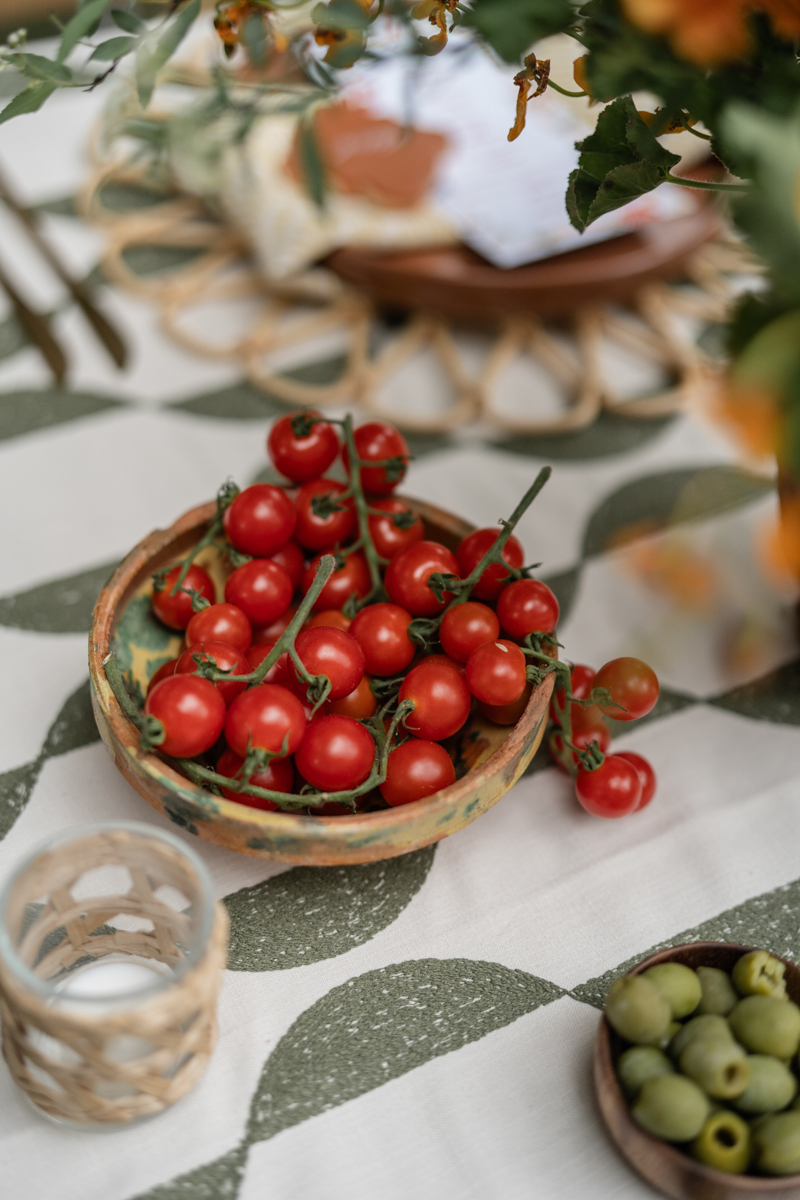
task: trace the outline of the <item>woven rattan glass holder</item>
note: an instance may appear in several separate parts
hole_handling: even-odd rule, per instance
[[[213,900],[209,874],[199,857],[172,835],[137,822],[89,826],[61,833],[40,846],[16,871],[0,895],[0,1011],[3,1054],[13,1078],[36,1108],[55,1120],[83,1128],[120,1128],[159,1114],[188,1093],[205,1071],[217,1034],[216,1004],[226,955],[227,917],[224,907]]]

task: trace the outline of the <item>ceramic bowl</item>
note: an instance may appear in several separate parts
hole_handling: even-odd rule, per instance
[[[187,512],[169,529],[155,531],[135,547],[121,563],[97,600],[90,634],[89,659],[95,717],[104,742],[119,771],[149,804],[175,822],[203,839],[249,855],[304,865],[358,864],[400,855],[430,844],[456,832],[488,810],[514,785],[530,762],[543,736],[553,684],[552,676],[533,691],[525,711],[514,728],[500,727],[474,715],[449,746],[461,776],[453,785],[421,801],[396,808],[348,816],[312,816],[255,810],[212,794],[191,783],[156,754],[142,752],[138,731],[123,713],[105,677],[102,660],[115,649],[120,666],[143,694],[156,666],[177,654],[182,635],[165,629],[151,614],[152,572],[183,557],[200,540],[214,514],[216,505],[210,503]],[[454,548],[473,527],[459,518],[423,502],[405,498],[425,522],[426,536]],[[210,572],[221,600],[226,570],[221,553],[207,547],[196,560]]]
[[[617,1077],[615,1067],[618,1057],[627,1045],[615,1032],[603,1015],[595,1044],[594,1063],[594,1083],[601,1114],[612,1139],[623,1156],[646,1180],[663,1193],[677,1200],[796,1200],[800,1197],[800,1175],[777,1177],[727,1174],[703,1165],[678,1148],[647,1133],[634,1121]],[[639,974],[655,964],[674,961],[691,967],[712,966],[730,972],[738,957],[757,947],[715,942],[699,942],[672,947],[652,955],[635,966],[628,974]],[[800,1004],[800,967],[782,958],[786,965],[787,992],[794,1002]]]

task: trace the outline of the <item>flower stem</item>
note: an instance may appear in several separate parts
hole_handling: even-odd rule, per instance
[[[721,192],[736,192],[740,193],[750,191],[750,185],[746,184],[727,184],[695,180],[680,177],[673,175],[670,171],[665,171],[665,180],[684,187]]]

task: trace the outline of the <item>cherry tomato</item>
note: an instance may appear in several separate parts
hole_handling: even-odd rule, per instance
[[[164,754],[177,758],[191,758],[208,750],[218,739],[225,722],[225,702],[215,685],[200,676],[175,674],[163,680],[148,694],[145,704],[145,713],[159,719],[164,727],[165,737],[159,748]]]
[[[290,577],[294,589],[299,588],[305,569],[305,560],[302,550],[295,540],[290,540],[268,557],[282,567]]]
[[[198,670],[193,656],[198,655],[207,660],[213,659],[220,670],[228,670],[234,675],[249,674],[252,669],[246,657],[224,642],[208,642],[194,645],[189,648],[180,656],[175,674],[195,674]],[[245,690],[247,684],[234,682],[232,680],[215,683],[227,707],[236,696]]]
[[[336,509],[327,516],[317,515],[314,510],[313,501],[315,497],[330,496],[330,504],[338,504],[337,497],[348,489],[338,481],[326,478],[319,478],[302,485],[295,499],[295,506],[297,513],[297,524],[295,530],[295,540],[310,551],[319,551],[347,541],[355,531],[356,525],[355,509],[351,498],[341,502],[342,507]]]
[[[311,617],[306,623],[306,628],[331,627],[340,629],[346,632],[349,630],[352,621],[341,612],[337,610],[329,609],[318,613]]]
[[[339,442],[334,427],[325,421],[314,421],[306,435],[295,433],[295,426],[302,428],[303,418],[321,416],[314,410],[305,410],[301,413],[283,417],[274,424],[267,439],[267,447],[270,458],[280,473],[296,483],[302,483],[322,475],[335,459],[339,452]]]
[[[271,559],[256,558],[234,570],[225,584],[225,597],[227,601],[236,605],[243,611],[253,625],[266,625],[284,613],[289,606],[293,590],[291,580],[286,571]]]
[[[578,801],[587,812],[598,817],[617,818],[627,815],[638,808],[642,794],[642,784],[636,767],[618,755],[610,755],[594,772],[579,768],[575,784],[575,790]]]
[[[155,671],[148,683],[147,692],[148,695],[156,685],[164,679],[174,675],[177,667],[178,659],[174,659],[165,663]]]
[[[559,607],[557,599],[547,585],[537,580],[522,579],[514,582],[503,589],[497,603],[497,613],[501,627],[508,636],[521,642],[531,632],[552,632],[557,625],[559,614]]]
[[[532,691],[532,685],[528,683],[518,699],[506,705],[498,706],[488,705],[478,701],[478,709],[483,716],[494,723],[503,726],[515,725],[522,715],[526,708]]]
[[[397,605],[388,603],[378,603],[364,608],[355,616],[349,631],[359,644],[364,654],[366,671],[371,675],[385,677],[400,673],[410,664],[416,651],[416,645],[408,638],[407,630],[412,618],[410,613]]]
[[[272,759],[265,770],[254,773],[249,779],[250,784],[269,790],[291,793],[294,780],[294,768],[291,758]],[[243,805],[264,811],[275,811],[279,807],[275,802],[244,792],[239,792],[223,787],[221,789],[225,797]],[[236,777],[245,761],[226,746],[216,767],[217,773],[228,778]]]
[[[382,498],[367,497],[370,507],[381,510],[386,516],[369,515],[368,525],[375,549],[380,557],[389,560],[402,550],[424,538],[424,525],[420,517],[411,510],[406,502],[393,496]],[[394,516],[399,516],[402,521],[399,525],[395,523]]]
[[[593,668],[582,664],[575,664],[572,668],[570,678],[570,690],[575,699],[587,699],[591,693],[596,673]],[[550,709],[550,717],[557,724],[561,724],[561,716],[555,703],[551,700]],[[564,688],[559,688],[556,692],[558,702],[562,707],[564,703]]]
[[[465,677],[465,663],[459,661],[446,654],[440,653],[435,653],[429,655],[422,659],[419,665],[423,663],[427,665],[434,664],[442,664],[450,666],[457,670],[462,677]]]
[[[379,789],[385,801],[393,807],[417,801],[433,794],[451,785],[455,780],[455,767],[443,746],[434,741],[412,738],[392,751],[388,756],[386,779]]]
[[[290,688],[290,684],[293,680],[293,675],[290,675],[289,658],[288,652],[284,652],[279,657],[276,662],[272,664],[262,682],[284,686]],[[275,643],[267,644],[260,644],[251,648],[246,656],[251,670],[257,670],[265,658],[269,655]]]
[[[333,572],[314,603],[313,610],[320,611],[342,608],[352,594],[360,600],[369,593],[372,585],[367,561],[359,550],[347,556],[343,566]],[[312,585],[322,555],[318,555],[309,565],[304,576],[302,588],[304,595]]]
[[[638,772],[642,786],[642,794],[636,811],[641,810],[649,804],[655,794],[657,782],[655,773],[650,763],[642,756],[634,752],[626,751],[617,752],[616,757],[621,758],[632,764]]]
[[[155,615],[166,625],[174,629],[185,629],[194,615],[190,591],[196,591],[213,605],[215,598],[215,588],[210,576],[202,567],[192,564],[189,568],[180,590],[173,597],[170,593],[181,571],[180,565],[171,569],[165,577],[163,590],[154,590],[152,596],[152,605]]]
[[[622,707],[601,706],[605,715],[621,721],[631,721],[642,717],[651,711],[658,699],[659,687],[657,676],[649,665],[634,657],[623,657],[609,661],[602,666],[595,677],[594,687],[607,689],[616,703]]]
[[[442,618],[439,630],[439,636],[442,647],[448,655],[462,662],[466,662],[474,650],[485,643],[495,641],[500,636],[500,624],[494,611],[486,605],[471,601],[467,601],[447,611]]]
[[[587,708],[572,704],[572,744],[580,749],[588,749],[593,741],[597,743],[601,752],[606,755],[611,745],[611,736],[610,731],[601,714],[594,705]],[[563,743],[561,733],[557,733],[552,736],[555,747],[559,752]],[[563,771],[568,769],[558,757],[555,762]],[[573,766],[578,764],[577,755],[573,751],[571,755]]]
[[[434,741],[441,741],[455,733],[461,728],[469,716],[471,697],[465,680],[456,669],[447,665],[423,661],[420,665],[412,669],[404,680],[399,693],[399,700],[413,700],[415,707],[405,721],[405,728],[416,737]]]
[[[357,787],[367,779],[373,766],[375,757],[375,743],[367,729],[357,721],[347,716],[327,715],[312,721],[295,757],[295,764],[301,775],[313,786],[326,791],[342,791]]]
[[[239,493],[225,511],[223,521],[227,537],[237,550],[253,556],[271,556],[291,538],[295,528],[296,514],[294,506],[284,490],[269,484],[253,484]]]
[[[330,700],[336,700],[348,696],[359,683],[364,674],[365,656],[357,640],[347,632],[330,627],[303,630],[296,639],[295,648],[298,656],[311,675],[326,675],[331,681]]]
[[[369,675],[364,675],[354,690],[341,699],[327,702],[324,707],[325,715],[329,714],[347,716],[357,720],[365,720],[374,714],[377,709],[377,702],[370,687],[370,679]]]
[[[266,644],[264,643],[274,644],[286,629],[297,612],[297,605],[290,605],[282,614],[269,624],[253,630],[253,645]]]
[[[288,756],[294,753],[302,742],[308,723],[299,699],[285,687],[273,684],[262,684],[248,689],[234,700],[225,719],[225,737],[231,749],[241,757],[245,756],[249,747],[264,749],[272,753]]]
[[[524,655],[517,644],[504,640],[485,643],[473,651],[466,663],[466,679],[469,689],[478,700],[488,704],[500,706],[512,703],[520,697],[526,685],[526,661]]]
[[[444,592],[442,602],[438,601],[435,594],[428,585],[428,579],[435,571],[460,577],[458,564],[453,553],[440,543],[423,540],[412,545],[392,558],[386,570],[385,587],[391,601],[410,612],[414,616],[434,617],[442,612],[453,597],[452,593]]]
[[[382,496],[392,493],[405,475],[410,456],[409,448],[402,434],[390,424],[383,422],[371,422],[354,429],[355,452],[360,459],[371,462],[390,459],[398,460],[390,465],[378,467],[362,467],[360,473],[362,487],[364,492]],[[349,471],[349,457],[346,446],[342,450],[343,460]]]
[[[185,636],[187,648],[203,642],[224,642],[243,654],[249,649],[252,639],[252,629],[249,621],[241,609],[230,603],[214,604],[193,615],[187,627]]]
[[[464,579],[472,572],[497,539],[501,531],[493,528],[485,528],[473,531],[462,540],[456,553],[461,575]],[[471,594],[476,600],[495,601],[510,580],[509,574],[500,563],[493,563],[483,571]],[[522,568],[524,561],[524,552],[521,544],[512,534],[504,545],[501,555],[503,561],[516,568]]]

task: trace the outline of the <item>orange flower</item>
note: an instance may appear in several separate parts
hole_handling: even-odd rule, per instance
[[[718,387],[711,406],[710,415],[719,419],[730,431],[743,448],[757,457],[773,456],[778,452],[781,426],[781,413],[778,401],[774,393],[768,386],[754,382],[736,381],[728,375]]]
[[[701,67],[712,66],[738,58],[747,53],[751,45],[748,17],[755,12],[765,12],[778,36],[791,40],[800,36],[800,0],[622,0],[623,11],[630,22],[649,33],[666,38],[678,56]]]

